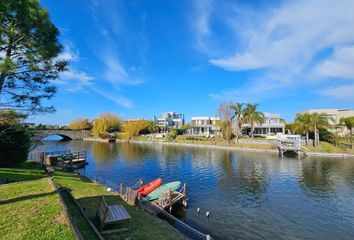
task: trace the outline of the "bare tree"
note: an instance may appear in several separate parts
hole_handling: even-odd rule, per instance
[[[231,107],[232,105],[233,107],[233,102],[229,101],[231,102],[224,102],[219,105],[217,111],[217,115],[220,119],[220,125],[223,137],[227,142],[229,144],[231,139],[232,139],[233,134],[232,133],[232,123],[233,111]]]

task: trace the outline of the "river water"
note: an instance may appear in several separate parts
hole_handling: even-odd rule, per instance
[[[92,177],[98,176],[118,185],[122,182],[128,185],[134,185],[142,176],[144,184],[161,176],[164,183],[177,180],[187,182],[188,206],[186,210],[181,209],[175,212],[178,217],[192,226],[205,233],[209,233],[214,239],[354,239],[354,159],[316,158],[305,158],[289,157],[279,158],[277,154],[248,152],[155,144],[121,143],[107,143],[80,141],[59,142],[55,141],[46,141],[35,149],[48,151],[55,150],[87,151],[89,164],[85,170],[85,174]],[[209,220],[205,216],[206,211],[210,212]],[[196,208],[200,208],[200,214],[196,213]]]

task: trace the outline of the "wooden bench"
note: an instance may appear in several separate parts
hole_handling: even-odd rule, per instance
[[[96,216],[98,216],[100,221],[100,232],[103,234],[108,234],[116,232],[127,231],[131,230],[130,229],[131,222],[131,218],[130,216],[126,210],[122,205],[115,205],[109,206],[106,201],[104,197],[102,196],[101,202],[100,202]],[[129,224],[128,228],[123,228],[108,230],[103,230],[104,226],[115,224],[120,222],[129,222]]]

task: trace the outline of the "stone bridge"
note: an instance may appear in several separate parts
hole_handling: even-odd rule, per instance
[[[47,130],[34,130],[33,132],[32,141],[39,141],[48,136],[54,135],[58,135],[62,137],[63,139],[68,140],[77,140],[85,138],[90,136],[90,130],[79,130],[59,129],[49,129]]]

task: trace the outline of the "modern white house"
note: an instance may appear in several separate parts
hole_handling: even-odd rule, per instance
[[[184,118],[184,114],[178,114],[174,112],[164,112],[166,113],[162,113],[160,117],[158,117],[154,116],[154,121],[158,126],[166,131],[170,128],[180,128],[185,122]]]
[[[285,126],[282,122],[281,124],[281,119],[280,114],[265,112],[264,115],[264,121],[261,123],[255,123],[254,126],[254,135],[257,136],[263,136],[274,135],[278,133],[285,133]],[[242,123],[243,134],[250,135],[251,129],[251,124],[249,123],[244,123],[243,125]],[[234,131],[237,131],[237,126],[235,118],[233,121],[233,125]]]
[[[202,135],[219,134],[220,132],[220,126],[217,124],[220,122],[220,118],[216,117],[192,117],[191,127],[189,130],[189,134],[196,135]]]

